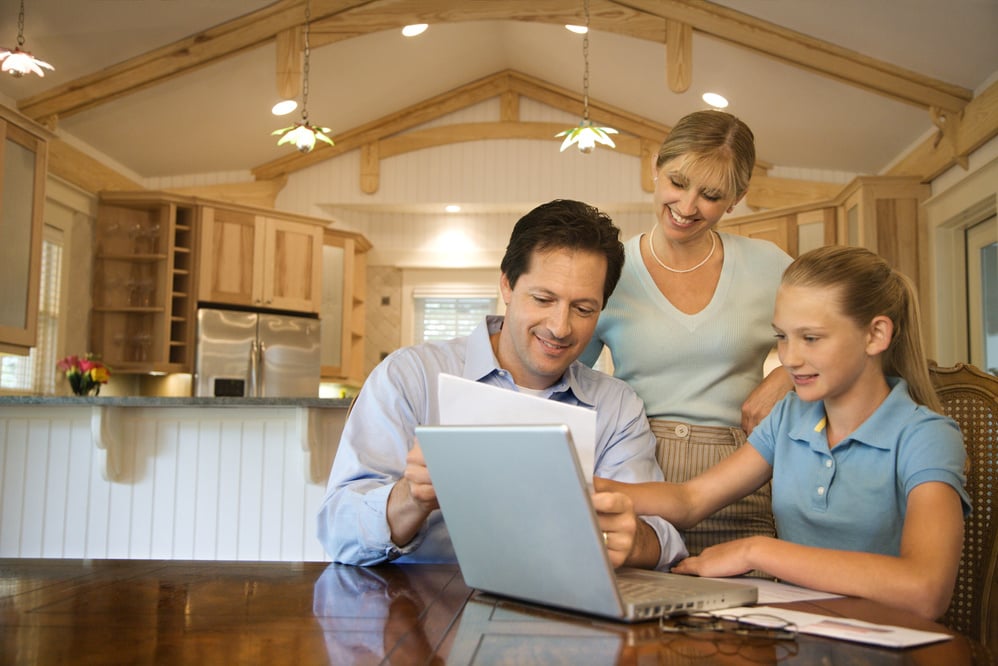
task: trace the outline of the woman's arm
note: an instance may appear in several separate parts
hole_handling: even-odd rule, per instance
[[[630,484],[599,478],[593,479],[596,491],[622,492],[631,497],[636,515],[660,515],[677,528],[684,529],[692,526],[718,510],[756,490],[772,477],[772,468],[751,445],[743,445],[722,461],[685,483],[653,482]]]
[[[751,537],[714,546],[678,564],[672,571],[707,576],[737,575],[753,569],[758,569],[787,582],[824,591],[865,598],[913,612],[930,619],[937,619],[948,607],[957,575],[963,540],[963,516],[960,498],[952,487],[942,482],[926,482],[915,487],[909,494],[899,557],[810,547],[765,537]]]
[[[741,427],[747,435],[767,416],[772,409],[793,387],[792,379],[786,370],[781,366],[772,370],[750,394],[743,403],[741,409]]]

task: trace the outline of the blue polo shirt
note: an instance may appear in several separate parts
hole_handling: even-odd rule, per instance
[[[908,493],[918,484],[938,480],[955,488],[967,514],[971,505],[964,487],[965,450],[957,423],[912,401],[904,379],[888,377],[891,392],[874,413],[854,432],[830,450],[825,430],[824,402],[806,402],[790,392],[753,431],[748,440],[773,468],[772,484],[773,512],[780,539],[814,547],[867,552],[898,556]]]

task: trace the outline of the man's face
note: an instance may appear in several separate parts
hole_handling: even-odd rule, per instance
[[[607,267],[606,256],[597,252],[555,249],[543,252],[534,251],[527,271],[522,274],[513,289],[504,273],[501,279],[501,292],[507,307],[504,325],[499,335],[497,354],[500,366],[510,372],[518,385],[534,389],[544,389],[558,381],[568,366],[577,359],[590,341],[603,305],[603,291]]]

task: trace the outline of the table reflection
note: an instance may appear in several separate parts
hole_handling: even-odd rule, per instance
[[[429,606],[454,574],[452,570],[434,571],[424,565],[389,565],[370,568],[330,564],[314,584],[313,613],[322,627],[330,663],[376,663],[386,660],[393,664],[442,664],[426,634],[425,615]],[[411,566],[421,567],[418,572],[411,572]]]

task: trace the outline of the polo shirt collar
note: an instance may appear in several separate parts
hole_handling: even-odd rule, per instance
[[[897,437],[883,437],[884,433],[898,433],[917,406],[909,395],[907,382],[899,377],[887,376],[886,380],[891,390],[886,398],[870,417],[852,433],[842,441],[853,441],[884,450],[893,450],[897,444]],[[824,433],[826,418],[823,401],[808,403],[802,401],[803,406],[799,423],[789,430],[790,437],[798,441],[809,444],[811,448],[827,450],[827,438]]]

